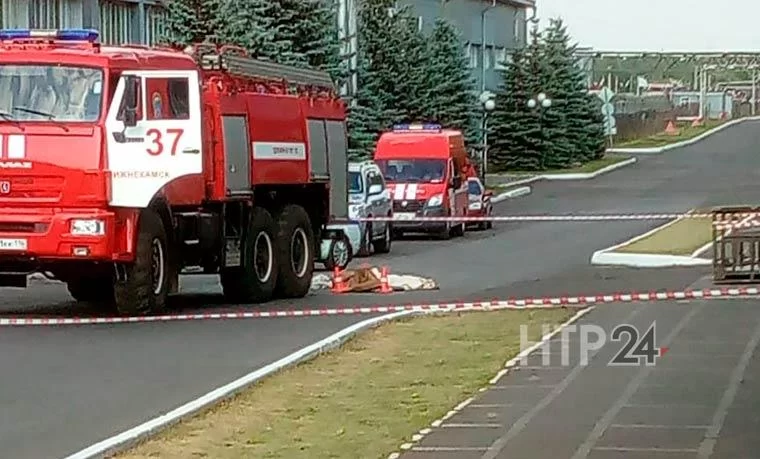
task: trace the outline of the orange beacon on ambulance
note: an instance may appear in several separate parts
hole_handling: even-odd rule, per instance
[[[422,232],[435,234],[441,239],[447,239],[453,236],[463,236],[466,222],[457,219],[466,216],[468,204],[467,184],[464,174],[468,160],[462,133],[458,131],[445,129],[435,124],[395,125],[393,130],[382,134],[377,143],[373,158],[383,173],[393,200],[393,233],[398,236],[406,232]],[[418,217],[448,217],[447,221],[419,221]]]

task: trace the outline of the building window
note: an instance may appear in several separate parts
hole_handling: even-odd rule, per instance
[[[514,38],[515,44],[522,44],[522,28],[523,22],[519,15],[515,14],[514,22],[513,24]]]
[[[26,28],[49,29],[72,27],[82,27],[82,0],[3,0],[0,12],[1,26],[7,28]]]
[[[146,36],[145,38],[148,45],[154,45],[161,44],[166,37],[166,23],[167,13],[166,9],[156,5],[150,5],[146,7],[146,20],[147,24],[146,29]]]
[[[132,37],[132,22],[135,12],[135,4],[119,3],[107,0],[101,3],[100,9],[101,31],[102,34],[101,39],[104,44],[113,45],[119,45],[133,42]]]
[[[29,5],[29,28],[51,29],[55,29],[60,27],[58,20],[60,16],[59,11],[59,2],[55,0],[32,0]]]
[[[493,63],[494,53],[494,46],[486,46],[484,49],[483,53],[484,63],[484,68],[489,69],[493,68],[494,67]]]
[[[468,50],[469,60],[469,64],[470,68],[478,68],[480,60],[481,50],[481,46],[479,45],[470,44]]]
[[[5,28],[27,28],[30,21],[28,3],[15,0],[2,0],[2,26]]]
[[[502,70],[506,69],[508,56],[506,48],[502,47],[496,47],[494,50],[495,56],[495,60],[494,65],[496,69]]]

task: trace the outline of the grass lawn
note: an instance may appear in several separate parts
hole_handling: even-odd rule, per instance
[[[716,120],[706,120],[703,126],[697,127],[692,127],[690,122],[678,122],[676,125],[680,132],[676,135],[670,135],[663,132],[650,136],[613,145],[619,148],[644,148],[659,147],[690,139],[699,135],[724,123],[726,121]]]
[[[516,170],[503,172],[503,174],[512,175],[527,175],[525,176],[542,175],[564,174],[573,173],[592,173],[606,167],[629,159],[632,156],[613,154],[606,154],[602,159],[590,161],[578,167],[563,169],[551,169],[543,171],[522,171]]]
[[[613,252],[659,254],[690,256],[694,251],[712,241],[712,220],[708,218],[685,218],[645,238],[623,247],[618,248]]]
[[[520,324],[528,324],[531,340],[539,339],[544,324],[557,325],[569,319],[576,311],[569,309],[480,312],[412,318],[386,324],[366,332],[347,343],[341,348],[271,377],[231,399],[167,430],[116,457],[121,459],[152,458],[211,458],[215,459],[264,458],[385,458],[413,435],[485,385],[507,360],[519,352]]]

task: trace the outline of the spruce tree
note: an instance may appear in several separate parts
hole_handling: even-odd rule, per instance
[[[576,144],[574,140],[574,134],[571,128],[568,109],[573,98],[568,93],[568,78],[562,64],[562,59],[557,57],[557,50],[547,45],[547,31],[536,36],[538,44],[535,48],[535,55],[531,61],[535,72],[539,77],[533,90],[533,97],[543,92],[551,101],[551,106],[546,108],[538,106],[530,111],[538,120],[539,128],[538,135],[540,153],[539,170],[567,168],[574,164],[576,152]]]
[[[289,65],[315,68],[327,71],[339,86],[345,76],[345,66],[342,60],[338,31],[336,4],[333,0],[242,0],[231,2],[226,2],[221,12],[226,22],[221,34],[223,41],[245,47],[253,57]]]
[[[571,43],[566,28],[560,19],[552,19],[545,33],[545,60],[553,74],[552,90],[558,113],[562,113],[564,136],[571,151],[563,151],[558,155],[556,166],[563,167],[580,164],[599,157],[604,151],[604,138],[603,117],[593,96],[589,95],[586,87],[584,75],[575,55],[577,47]]]
[[[586,90],[584,76],[575,58],[575,46],[570,44],[567,32],[561,21],[553,20],[544,33],[532,32],[532,43],[525,51],[516,53],[514,60],[503,73],[503,84],[497,97],[497,109],[492,118],[493,136],[489,157],[496,169],[537,171],[573,167],[604,155],[603,119],[596,103]],[[540,93],[544,93],[551,101],[551,106],[546,108],[538,106],[531,109],[527,107],[527,101]]]
[[[342,44],[339,39],[338,16],[338,2],[334,0],[280,0],[284,9],[289,8],[293,13],[293,22],[283,24],[281,31],[292,42],[292,54],[297,58],[299,63],[304,63],[311,67],[327,71],[339,87],[347,76],[347,68],[346,63],[341,54]]]
[[[398,16],[389,14],[389,10],[395,6],[395,0],[364,0],[360,5],[357,16],[358,44],[357,72],[358,89],[351,102],[348,121],[349,135],[349,156],[355,160],[370,157],[379,134],[391,127],[393,123],[404,118],[404,112],[397,107],[400,91],[396,86],[399,82],[399,58],[395,55],[398,51]]]
[[[460,34],[450,22],[444,19],[438,19],[426,41],[430,44],[427,55],[424,72],[428,77],[425,82],[426,90],[419,102],[425,118],[439,123],[443,126],[463,131],[468,142],[472,144],[477,143],[479,139],[478,113],[479,103],[474,89],[475,83],[470,72],[468,59],[464,51]]]
[[[276,21],[281,14],[279,4],[269,0],[237,0],[235,1],[225,1],[220,11],[220,15],[224,18],[224,23],[218,34],[221,43],[236,45],[246,49],[251,56],[255,58],[276,61],[281,55],[286,54],[290,51],[290,43],[279,38],[276,26]]]
[[[532,41],[528,48],[514,50],[510,60],[504,64],[505,68],[502,72],[502,82],[496,94],[496,108],[489,119],[489,166],[496,170],[541,170],[545,161],[546,142],[542,132],[546,120],[540,108],[531,109],[527,106],[529,100],[536,97],[544,80],[545,70],[541,62],[542,43],[540,33],[534,29],[531,35]]]
[[[428,65],[429,59],[429,44],[424,35],[419,31],[417,22],[407,6],[396,11],[394,15],[393,28],[387,46],[394,51],[389,57],[388,67],[390,71],[388,83],[393,97],[391,105],[398,110],[402,117],[395,122],[406,122],[413,123],[417,122],[430,121],[424,108],[424,104],[431,85],[430,81],[431,77]]]
[[[167,45],[183,47],[196,43],[207,41],[216,41],[217,33],[223,26],[221,11],[223,0],[174,0],[168,3],[164,32],[159,41]]]

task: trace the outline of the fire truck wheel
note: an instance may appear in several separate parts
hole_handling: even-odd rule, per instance
[[[162,311],[166,305],[169,284],[168,253],[167,235],[161,219],[157,213],[150,209],[144,209],[140,216],[135,261],[125,266],[126,279],[114,281],[114,293],[116,307],[119,313],[130,315],[144,315]]]
[[[281,210],[276,219],[278,228],[278,234],[276,240],[276,251],[279,264],[279,273],[277,281],[276,296],[283,298],[299,298],[307,295],[311,287],[315,256],[314,245],[314,235],[309,216],[302,206],[295,205],[288,205]]]
[[[376,253],[386,254],[391,251],[392,233],[392,229],[389,221],[385,226],[386,226],[383,237],[384,238],[374,241],[373,246]]]
[[[249,237],[242,243],[241,254],[242,266],[222,269],[220,278],[224,294],[228,301],[239,303],[262,303],[272,300],[276,283],[278,267],[274,240],[277,230],[274,220],[269,212],[265,208],[257,207],[253,209],[248,230]]]
[[[109,277],[102,277],[104,278],[90,277],[72,279],[67,282],[67,287],[69,292],[77,301],[82,302],[110,304],[114,302],[114,297],[113,280]]]

